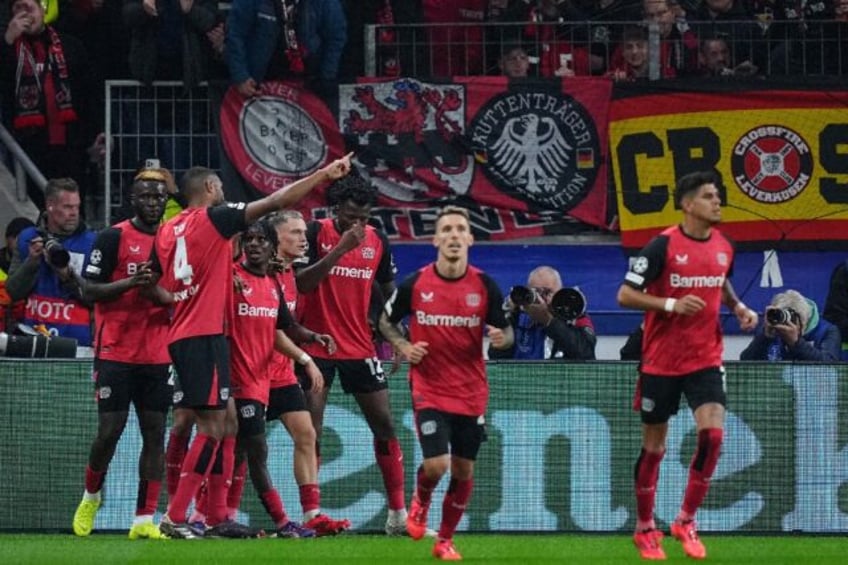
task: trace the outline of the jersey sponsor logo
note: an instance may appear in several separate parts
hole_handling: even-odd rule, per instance
[[[237,313],[240,316],[263,318],[277,318],[278,314],[278,309],[273,307],[253,306],[242,302],[238,304]]]
[[[372,268],[362,268],[346,267],[335,265],[330,269],[330,275],[347,278],[366,280],[370,280],[373,278],[374,272]]]
[[[723,286],[725,279],[725,275],[711,276],[703,275],[685,276],[678,273],[671,273],[669,279],[670,287],[677,288],[715,288]]]
[[[481,294],[476,293],[470,293],[466,295],[466,303],[468,306],[475,307],[479,306],[482,300]]]
[[[688,254],[678,255],[680,254],[675,254],[675,260],[676,264],[680,265],[684,265],[688,264]]]
[[[89,264],[86,268],[86,273],[88,274],[95,275],[95,276],[100,274],[102,270],[98,267],[91,264]]]
[[[138,271],[139,267],[142,263],[134,262],[130,262],[128,263],[127,264],[127,274],[131,276],[135,275]]]
[[[135,254],[137,254],[141,252],[141,246],[137,245],[130,245],[129,248],[130,253]]]
[[[434,300],[434,292],[430,291],[432,292],[427,293],[423,292],[420,292],[420,295],[422,302],[427,303],[433,302]]]
[[[479,327],[481,324],[481,318],[475,315],[469,316],[434,314],[428,314],[421,311],[416,311],[416,321],[419,325],[426,326],[461,327]]]
[[[584,200],[591,190],[603,161],[600,149],[600,138],[590,114],[577,100],[566,94],[538,90],[517,92],[509,91],[488,101],[475,116],[470,126],[470,138],[478,162],[482,163],[487,178],[504,193],[545,209],[568,211]]]
[[[813,158],[809,144],[796,132],[786,127],[777,125],[762,125],[748,131],[738,140],[732,150],[731,169],[735,182],[742,192],[755,201],[766,203],[779,203],[788,201],[798,196],[811,182],[813,171]]]
[[[226,205],[227,207],[238,210],[241,210],[246,208],[246,203],[242,202],[227,202]]]
[[[330,244],[322,242],[321,245],[321,251],[325,253],[329,252],[332,248],[333,246]]]
[[[100,263],[102,259],[102,252],[98,249],[93,249],[90,255],[90,263],[95,264],[95,265]]]

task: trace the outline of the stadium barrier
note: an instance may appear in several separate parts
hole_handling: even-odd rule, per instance
[[[630,531],[635,521],[632,468],[640,446],[638,415],[630,409],[636,365],[617,362],[578,364],[504,362],[490,364],[491,401],[487,417],[488,439],[478,459],[474,496],[459,529],[477,531]],[[846,365],[818,365],[730,363],[727,384],[730,401],[725,443],[710,493],[698,517],[702,530],[744,532],[831,532],[848,530],[848,448],[848,426],[839,420],[846,404]],[[68,530],[83,489],[84,469],[97,422],[89,361],[20,361],[0,359],[0,484],[5,485],[0,502],[0,530]],[[367,426],[354,402],[335,386],[327,409],[320,475],[324,509],[333,516],[350,518],[356,530],[380,530],[386,517],[386,501]],[[105,482],[104,501],[94,526],[102,530],[128,529],[135,509],[140,436],[132,413]],[[687,408],[670,423],[667,454],[662,466],[656,512],[662,523],[673,519],[681,501],[695,440],[694,423]],[[300,514],[298,493],[292,474],[292,443],[277,422],[268,429],[270,474],[292,516]],[[391,378],[391,400],[405,457],[408,500],[421,454],[416,442],[404,368]],[[268,528],[271,524],[250,485],[244,495],[240,519]],[[432,506],[432,520],[440,520],[439,503]],[[447,481],[443,480],[434,499],[440,501]],[[164,489],[159,509],[165,509]]]

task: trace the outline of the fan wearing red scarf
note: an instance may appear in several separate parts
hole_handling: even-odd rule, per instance
[[[4,32],[4,40],[0,54],[0,68],[4,109],[19,143],[47,178],[71,177],[83,188],[88,143],[96,137],[98,127],[88,119],[92,96],[87,95],[91,81],[88,58],[81,42],[72,36],[61,34],[51,26],[44,23],[44,9],[37,0],[13,0],[11,8],[11,18]],[[36,204],[43,207],[43,195],[30,189],[30,195]]]

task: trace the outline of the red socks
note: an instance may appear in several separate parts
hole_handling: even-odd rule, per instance
[[[165,455],[166,467],[166,484],[169,500],[171,500],[176,492],[180,477],[182,465],[189,445],[190,435],[185,436],[177,435],[174,430],[171,430]]]
[[[723,430],[716,428],[702,429],[698,434],[697,447],[691,463],[688,481],[681,510],[692,519],[703,501],[709,489],[711,478],[717,465],[721,450],[721,446],[723,439]]]
[[[86,466],[85,473],[85,489],[87,493],[94,494],[101,491],[106,475],[106,470],[102,471],[94,471],[88,466]]]
[[[374,448],[376,460],[383,476],[383,480],[388,499],[388,506],[390,510],[401,510],[405,508],[404,480],[403,456],[399,442],[397,438],[386,440],[374,440]]]
[[[454,533],[465,510],[471,495],[473,486],[473,479],[463,481],[451,478],[449,485],[448,490],[445,496],[442,507],[442,519],[438,535],[440,539],[452,539]]]
[[[285,525],[289,521],[282,502],[277,490],[273,488],[263,493],[260,493],[260,500],[268,513],[274,522],[276,527],[280,528]]]
[[[635,485],[637,505],[637,529],[645,529],[649,528],[648,524],[653,524],[653,517],[656,489],[658,480],[660,464],[665,454],[665,451],[658,453],[647,452],[643,447],[635,466]]]
[[[299,486],[300,501],[304,515],[320,508],[320,489],[318,484],[305,484]]]
[[[416,488],[415,492],[418,499],[424,506],[430,504],[433,490],[438,486],[439,479],[432,479],[426,476],[423,469],[420,465],[417,471]]]
[[[161,481],[148,480],[144,479],[139,481],[135,516],[151,516],[155,514],[158,506],[158,501],[161,489]]]
[[[209,505],[207,517],[207,525],[214,526],[226,520],[228,512],[227,500],[233,476],[234,452],[236,440],[235,436],[229,436],[222,439],[216,458],[208,479],[208,497]]]
[[[188,506],[196,494],[203,480],[209,473],[214,462],[219,442],[211,437],[198,433],[194,438],[183,462],[179,483],[170,503],[167,513],[169,518],[176,523],[182,523],[186,521],[186,515]]]

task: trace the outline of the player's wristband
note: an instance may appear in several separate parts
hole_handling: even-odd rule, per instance
[[[310,362],[312,361],[312,357],[307,353],[303,352],[299,358],[298,357],[297,362],[301,365],[306,365]]]
[[[674,312],[674,308],[677,301],[675,298],[667,298],[664,304],[664,310],[671,313]]]

